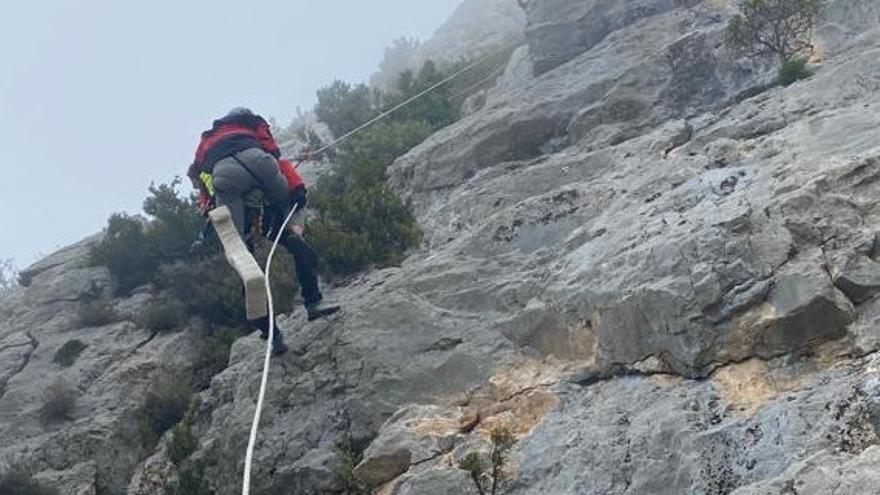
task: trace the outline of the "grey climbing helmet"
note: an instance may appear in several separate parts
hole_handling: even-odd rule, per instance
[[[245,107],[236,107],[231,110],[227,113],[226,117],[249,116],[253,116],[254,112],[250,109]]]

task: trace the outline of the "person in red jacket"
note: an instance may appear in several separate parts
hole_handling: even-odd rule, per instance
[[[205,211],[215,205],[228,207],[237,230],[244,237],[251,227],[247,225],[245,198],[256,190],[261,191],[268,219],[268,233],[274,239],[278,229],[294,205],[301,211],[307,204],[307,190],[303,180],[292,163],[281,158],[280,151],[265,119],[245,108],[236,108],[220,119],[214,121],[212,128],[202,134],[194,160],[187,174],[200,193],[199,203]],[[318,253],[304,240],[304,230],[297,214],[288,229],[281,233],[281,243],[293,255],[309,322],[337,312],[341,307],[324,302],[318,283]],[[255,322],[265,338],[268,333],[268,319]],[[276,354],[287,349],[277,331]]]

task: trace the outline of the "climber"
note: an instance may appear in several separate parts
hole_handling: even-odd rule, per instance
[[[212,129],[202,134],[194,162],[190,165],[187,175],[199,192],[199,205],[205,213],[216,206],[228,206],[237,231],[244,237],[258,226],[250,225],[253,221],[246,213],[246,199],[256,192],[260,192],[265,209],[263,234],[274,240],[280,234],[281,243],[293,256],[309,322],[336,313],[341,307],[324,302],[318,283],[318,254],[304,239],[305,232],[301,213],[306,204],[307,188],[291,162],[280,158],[280,151],[267,122],[247,108],[237,108],[213,123]],[[276,232],[295,204],[298,209],[285,232]],[[277,355],[287,351],[279,331],[272,347]],[[268,316],[255,322],[263,338],[268,338]],[[247,244],[253,250],[253,238]]]

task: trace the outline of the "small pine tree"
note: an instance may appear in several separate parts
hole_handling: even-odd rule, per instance
[[[337,79],[330,85],[321,89],[317,93],[318,103],[315,108],[315,115],[328,126],[333,134],[338,137],[356,128],[373,117],[376,112],[375,103],[375,93],[365,84],[353,85]]]
[[[470,453],[458,462],[458,467],[469,474],[474,483],[479,495],[497,495],[509,477],[505,471],[509,461],[510,452],[516,444],[516,438],[507,427],[497,427],[492,431],[490,439],[492,446],[488,461],[475,452]]]
[[[347,435],[342,441],[338,443],[334,449],[338,457],[338,463],[334,470],[335,475],[339,484],[344,488],[346,494],[351,495],[365,495],[371,493],[370,487],[366,484],[356,472],[355,469],[363,459],[363,454],[372,439],[368,438],[355,439]]]

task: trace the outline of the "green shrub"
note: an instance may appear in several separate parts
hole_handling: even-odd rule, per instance
[[[80,355],[88,346],[76,338],[68,341],[57,350],[53,358],[53,362],[63,367],[68,367],[72,366]]]
[[[296,275],[294,259],[284,247],[279,247],[275,255],[271,269],[270,280],[273,296],[273,303],[276,314],[288,313],[294,310],[300,288]],[[271,246],[267,240],[263,240],[257,247],[256,258],[265,268]]]
[[[167,454],[169,459],[178,467],[198,449],[198,440],[193,433],[190,425],[185,420],[175,426],[172,431],[171,439],[167,447]]]
[[[212,492],[204,478],[204,466],[200,463],[194,463],[185,467],[179,471],[177,481],[166,484],[164,491],[165,495],[211,495]]]
[[[110,300],[99,299],[81,302],[77,311],[77,320],[80,326],[85,327],[99,327],[111,324],[120,321],[121,317],[115,310]]]
[[[311,241],[322,255],[325,273],[331,276],[347,275],[364,269],[373,264],[380,266],[390,266],[402,260],[407,250],[420,242],[421,234],[415,219],[407,207],[384,185],[378,185],[368,189],[356,188],[349,191],[317,222],[312,226]]]
[[[245,305],[241,280],[223,257],[218,255],[194,261],[169,264],[162,267],[156,277],[156,287],[167,292],[170,297],[183,303],[189,315],[197,315],[209,323],[221,326],[240,328],[246,320]],[[286,313],[292,311],[299,287],[295,274],[293,258],[283,248],[279,248],[273,262],[271,278],[276,313]],[[268,242],[259,241],[256,257],[264,266],[268,250]]]
[[[328,126],[334,135],[340,136],[356,128],[373,117],[376,113],[376,97],[373,91],[365,84],[353,85],[337,80],[330,85],[321,89],[317,93],[318,103],[315,108],[315,115]]]
[[[147,230],[147,235],[151,246],[155,251],[161,264],[191,258],[190,249],[197,238],[205,222],[204,217],[193,199],[180,196],[177,189],[180,183],[180,179],[176,179],[169,184],[151,185],[149,189],[150,195],[145,199],[143,207],[145,213],[153,219]]]
[[[424,94],[393,113],[388,117],[394,122],[401,122],[424,121],[429,123],[432,129],[439,129],[452,123],[459,118],[459,109],[450,96],[450,84],[435,86],[449,75],[441,72],[433,61],[426,61],[417,72],[407,70],[400,74],[395,90],[384,94],[379,94],[383,104],[383,110],[390,110],[428,89],[434,87],[432,91]]]
[[[210,330],[210,334],[197,336],[197,356],[193,371],[194,379],[194,385],[201,389],[209,386],[212,378],[223,370],[227,368],[232,345],[241,336],[241,332],[227,327],[218,327]]]
[[[118,294],[124,295],[141,286],[150,283],[161,265],[179,260],[191,258],[190,248],[198,236],[204,221],[193,200],[181,197],[177,192],[178,178],[170,184],[150,185],[150,196],[144,201],[144,210],[152,220],[117,213],[110,217],[104,239],[91,249],[91,263],[106,266],[116,280]]]
[[[31,474],[25,470],[20,468],[13,468],[8,472],[0,475],[0,494],[7,495],[59,495],[59,491],[53,488],[46,487],[33,480]]]
[[[238,327],[246,318],[242,284],[239,277],[222,256],[213,256],[208,258],[189,262],[179,262],[163,266],[156,277],[157,288],[167,292],[169,297],[185,303],[190,314],[197,315],[211,323]]]
[[[811,72],[807,67],[807,62],[805,59],[795,58],[784,63],[779,70],[778,83],[783,86],[788,86],[799,80],[807,79],[812,75]]]
[[[741,14],[731,19],[726,31],[726,44],[731,49],[755,57],[775,55],[782,64],[797,56],[812,53],[813,49],[812,39],[814,26],[826,5],[826,0],[742,0],[740,5]]]
[[[342,441],[338,443],[334,449],[338,457],[338,463],[334,470],[337,481],[343,488],[346,493],[353,495],[365,495],[371,493],[370,487],[361,478],[355,471],[356,466],[363,460],[363,454],[373,439],[367,438],[355,439],[347,435]]]
[[[310,232],[309,241],[321,255],[322,272],[331,277],[348,275],[364,269],[372,262],[372,252],[369,240],[364,234],[347,230],[337,222],[325,220],[319,220],[310,225]]]
[[[137,320],[139,325],[154,332],[163,332],[181,328],[187,323],[188,317],[187,308],[185,304],[177,299],[161,299],[150,302],[138,315]]]
[[[139,427],[144,447],[150,450],[154,447],[163,434],[183,419],[188,408],[193,394],[187,381],[171,375],[165,375],[156,380],[148,390],[144,403],[139,414]]]
[[[421,121],[379,124],[355,139],[340,153],[340,166],[333,173],[323,176],[311,196],[311,204],[318,213],[318,219],[310,227],[310,241],[321,254],[324,273],[329,276],[344,276],[364,269],[371,265],[386,266],[400,262],[406,251],[420,242],[421,236],[416,220],[409,209],[386,185],[386,169],[396,158],[424,140],[431,132],[430,124]]]
[[[158,265],[158,258],[151,248],[144,224],[146,220],[120,213],[111,215],[106,229],[104,239],[91,249],[91,264],[106,266],[115,279],[117,287],[117,293],[121,295],[130,293],[133,289],[149,283]]]
[[[45,388],[42,395],[43,404],[41,411],[41,415],[44,421],[49,422],[57,422],[69,420],[76,406],[78,396],[77,392],[68,382],[63,379],[58,379]]]
[[[425,140],[433,131],[431,125],[425,120],[385,123],[376,125],[353,140],[351,146],[342,150],[344,154],[341,158],[341,164],[349,169],[342,172],[346,175],[346,184],[351,188],[361,187],[366,188],[386,183],[386,170],[397,157],[401,156]]]
[[[337,167],[329,174],[322,176],[311,195],[311,207],[318,212],[318,217],[311,227],[310,240],[322,255],[322,272],[331,277],[349,275],[374,265],[382,267],[395,264],[404,258],[406,252],[421,241],[421,234],[416,221],[408,206],[387,187],[386,170],[393,162],[423,141],[433,132],[459,119],[458,104],[454,104],[449,85],[441,85],[422,97],[393,112],[382,122],[354,136],[339,149]],[[339,82],[320,91],[316,114],[337,134],[354,128],[380,112],[391,109],[443,80],[447,75],[429,60],[416,72],[409,70],[402,72],[393,91],[372,93]]]

